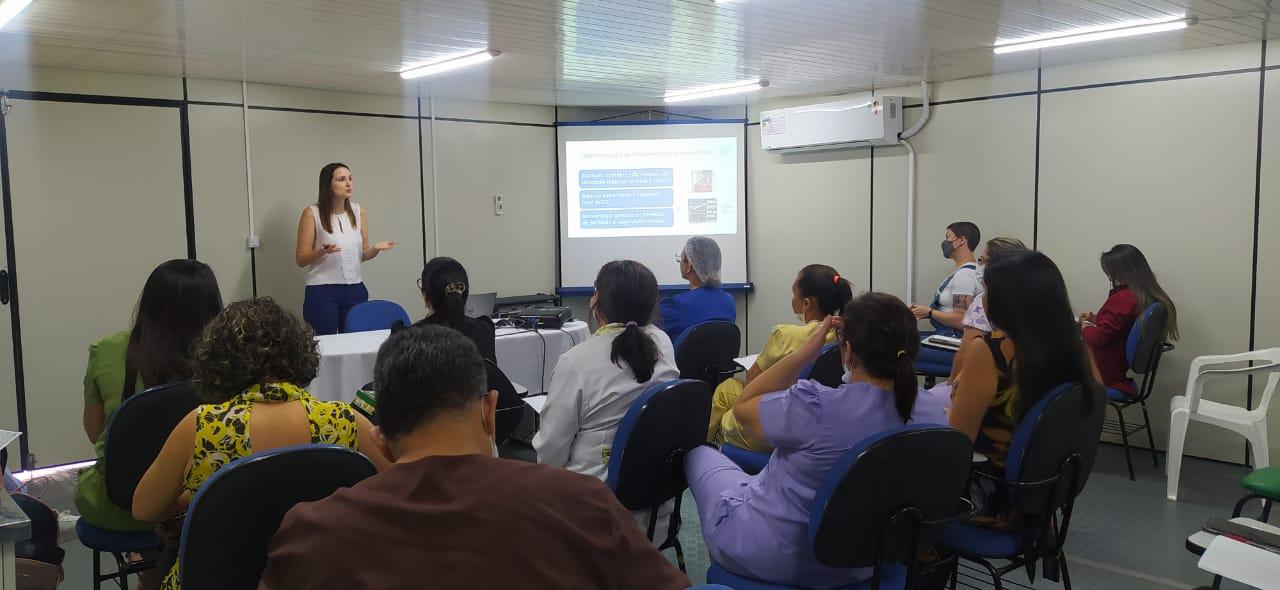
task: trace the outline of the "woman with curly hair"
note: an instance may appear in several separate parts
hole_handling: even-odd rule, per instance
[[[373,443],[371,423],[345,403],[317,401],[302,387],[314,380],[319,360],[312,328],[268,298],[234,302],[210,322],[194,351],[194,378],[199,396],[206,402],[190,413],[172,432],[161,452],[135,489],[132,510],[135,519],[158,523],[184,513],[192,496],[210,476],[232,461],[259,451],[300,444],[335,444],[359,450],[363,449],[379,470],[390,464]],[[179,589],[177,563],[168,569],[161,588]],[[176,547],[167,547],[166,558],[176,557]]]

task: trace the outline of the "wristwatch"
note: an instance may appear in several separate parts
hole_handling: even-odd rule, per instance
[[[931,320],[933,319],[933,309],[930,309],[928,313],[927,318]]]

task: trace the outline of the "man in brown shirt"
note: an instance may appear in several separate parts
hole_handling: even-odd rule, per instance
[[[414,326],[394,333],[380,348],[375,370],[379,425],[374,438],[395,464],[381,473],[325,499],[296,506],[287,515],[273,540],[259,590],[439,588],[682,589],[691,585],[685,575],[671,566],[639,529],[632,516],[599,480],[553,467],[495,458],[493,441],[497,392],[486,390],[486,374],[476,346],[459,332],[439,326]]]

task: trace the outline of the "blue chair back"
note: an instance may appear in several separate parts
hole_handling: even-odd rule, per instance
[[[375,473],[374,465],[364,456],[348,448],[330,445],[300,445],[261,452],[232,462],[211,476],[197,492],[188,509],[181,534],[179,560],[181,586],[186,590],[255,590],[264,567],[270,542],[287,512],[298,503],[323,499],[340,488],[352,486]]]
[[[812,379],[827,387],[839,387],[842,383],[844,368],[839,343],[832,343],[824,346],[820,354],[816,360],[802,371],[800,379]]]
[[[1105,416],[1106,399],[1103,386],[1096,384],[1077,383],[1059,384],[1027,411],[1017,426],[1008,451],[1005,480],[1011,483],[1010,498],[1014,507],[1026,516],[1047,515],[1069,505],[1084,488],[1092,469]]]
[[[680,371],[680,379],[699,379],[714,387],[738,370],[734,360],[739,353],[741,342],[741,334],[736,324],[724,321],[709,321],[696,324],[679,337],[674,344],[676,365]]]
[[[1155,302],[1146,308],[1131,328],[1126,344],[1126,359],[1131,370],[1138,374],[1145,374],[1154,368],[1162,351],[1168,323],[1168,310],[1161,302]]]
[[[158,455],[175,426],[201,403],[190,380],[152,387],[131,396],[120,405],[108,420],[104,434],[104,470],[106,491],[112,503],[127,510],[131,509],[134,492],[142,477]]]
[[[921,549],[932,545],[944,524],[968,514],[958,510],[964,501],[972,461],[972,445],[965,435],[953,429],[936,425],[907,425],[870,436],[843,454],[830,470],[818,489],[811,505],[808,531],[817,559],[828,566],[845,568],[876,567],[878,576],[881,565],[900,562],[908,565],[908,589],[914,579],[916,561]]]
[[[355,332],[381,330],[399,327],[409,326],[412,322],[407,313],[401,306],[394,302],[385,300],[371,300],[354,306],[347,312],[343,332]]]
[[[652,509],[680,495],[687,486],[683,474],[683,454],[705,441],[711,406],[711,389],[704,381],[680,379],[654,385],[635,400],[620,422],[613,441],[607,466],[606,484],[612,489],[623,506],[630,510]]]

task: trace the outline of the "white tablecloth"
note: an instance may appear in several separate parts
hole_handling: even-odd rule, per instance
[[[542,330],[536,331],[511,328],[500,328],[496,331],[495,348],[498,365],[510,380],[527,388],[535,393],[547,391],[553,370],[561,354],[588,337],[588,325],[581,321],[568,322],[562,330]],[[389,336],[390,330],[373,331],[320,336],[316,337],[321,357],[316,379],[310,385],[309,390],[318,400],[350,401],[358,388],[371,381],[378,348]]]

